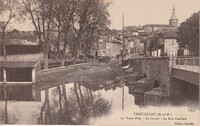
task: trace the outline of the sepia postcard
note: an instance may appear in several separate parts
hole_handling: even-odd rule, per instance
[[[0,125],[78,125],[113,126],[117,125],[142,126],[200,126],[200,97],[199,93],[200,53],[199,47],[200,9],[200,0],[0,0]]]

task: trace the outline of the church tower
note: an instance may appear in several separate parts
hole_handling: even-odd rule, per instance
[[[169,20],[169,25],[173,27],[178,27],[178,20],[175,14],[175,10],[174,6],[173,6],[171,18]]]

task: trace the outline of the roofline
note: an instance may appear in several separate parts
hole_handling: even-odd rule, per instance
[[[147,24],[141,27],[153,26],[171,26],[168,24]]]

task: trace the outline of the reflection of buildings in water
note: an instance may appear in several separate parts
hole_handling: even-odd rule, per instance
[[[173,94],[173,96],[167,96],[167,94],[163,89],[162,87],[155,87],[150,90],[147,88],[142,87],[144,86],[138,87],[137,84],[126,84],[126,85],[128,88],[128,93],[134,96],[135,100],[135,104],[141,107],[150,106],[158,106],[156,107],[165,106],[169,106],[167,105],[174,106],[181,105],[183,106],[190,102],[193,102],[198,104],[199,100],[196,94],[198,90],[198,88],[192,87],[190,85],[190,88],[193,88],[192,93],[188,91],[188,87],[189,85],[185,82],[181,82],[181,87],[179,87],[179,90],[181,90],[184,92],[183,94],[179,92],[180,93]],[[187,91],[184,91],[185,90]]]
[[[118,80],[103,80],[105,81],[101,81],[92,83],[83,83],[79,84],[93,91],[101,90],[104,89],[105,91],[113,89],[111,90],[114,90],[118,87],[122,87],[123,86],[123,82]]]
[[[122,105],[121,96],[121,89],[123,88],[117,88],[123,86],[123,83],[119,82],[120,83],[112,84],[102,84],[96,85],[88,84],[87,87],[84,85],[77,85],[79,84],[74,85],[73,83],[65,84],[64,84],[47,89],[42,89],[42,90],[38,96],[41,96],[41,102],[36,102],[41,104],[37,107],[37,111],[34,112],[38,115],[36,116],[31,116],[29,113],[27,118],[34,119],[35,119],[38,124],[85,124],[89,123],[91,124],[95,122],[100,118],[98,117],[105,117],[109,116],[115,111],[121,110],[121,103]],[[110,91],[106,91],[103,86],[108,86],[112,87]],[[123,102],[126,102],[126,95],[128,91],[126,87],[124,92],[125,96],[125,101]],[[90,89],[95,88],[93,87],[98,88],[102,90],[97,91],[93,91]],[[26,119],[24,120],[19,120],[19,122],[26,121],[24,122],[28,121]],[[129,95],[128,95],[130,99],[128,103],[132,100],[131,96]],[[33,103],[31,107],[36,107]],[[30,124],[36,124],[34,120],[34,122]],[[116,88],[116,90],[112,89]],[[124,109],[126,106],[125,104]]]
[[[142,92],[138,92],[134,94],[135,100],[135,104],[141,106],[145,105],[144,102],[144,93]]]
[[[135,104],[141,107],[144,107],[145,106],[144,97],[144,92],[140,92],[135,90],[135,86],[133,85],[126,85],[128,88],[128,93],[134,96],[135,100]]]
[[[121,87],[124,83],[122,81],[110,80],[105,80],[101,82],[95,82],[94,84],[88,83],[84,83],[80,85],[79,84],[73,85],[72,83],[70,84],[56,86],[48,89],[41,89],[37,86],[33,85],[21,86],[12,86],[12,88],[7,88],[7,100],[16,100],[16,103],[19,103],[21,101],[27,102],[28,101],[36,101],[41,104],[38,109],[39,110],[41,106],[41,111],[34,111],[38,115],[35,117],[31,116],[26,118],[33,118],[38,119],[38,123],[41,124],[87,124],[88,120],[95,117],[104,116],[110,113],[112,104],[112,102],[108,100],[105,100],[102,96],[98,94],[94,94],[95,91],[104,89],[107,93],[108,90],[116,90],[117,87]],[[0,89],[0,100],[4,100],[3,91],[3,86]],[[19,117],[19,122],[23,121]],[[17,113],[13,113],[14,116]],[[34,107],[34,104],[31,105]],[[13,119],[9,119],[10,121]]]
[[[24,101],[32,101],[34,100],[32,96],[32,85],[14,85],[12,86],[7,86],[6,89],[7,95],[6,93],[7,97],[6,96],[7,100],[11,100]],[[4,93],[4,86],[0,86],[0,101],[5,100]]]

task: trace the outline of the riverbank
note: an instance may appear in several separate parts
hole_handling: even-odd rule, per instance
[[[118,60],[112,60],[108,63],[102,62],[93,61],[95,62],[89,62],[84,65],[76,67],[68,71],[60,73],[59,75],[57,72],[56,76],[53,76],[40,82],[37,84],[35,85],[38,85],[39,89],[43,89],[58,85],[62,83],[70,83],[74,82],[79,83],[85,83],[90,84],[103,83],[107,81],[113,81],[111,80],[121,81],[123,80],[124,72],[121,65],[121,60],[117,59]]]

